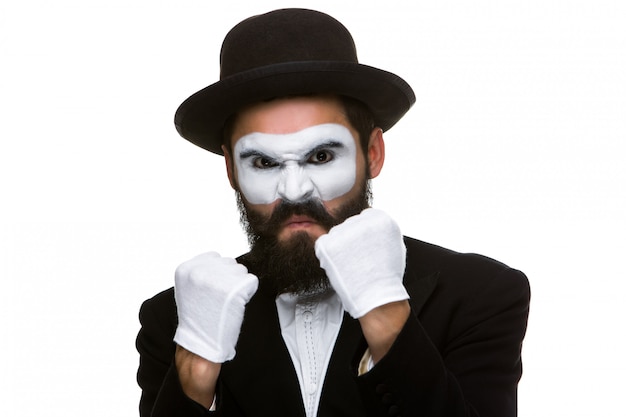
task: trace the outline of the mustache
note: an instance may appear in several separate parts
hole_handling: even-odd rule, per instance
[[[303,202],[297,203],[282,201],[275,207],[269,218],[251,210],[247,210],[248,225],[252,227],[255,235],[259,237],[271,236],[275,235],[276,231],[290,218],[295,215],[309,217],[324,228],[329,229],[340,222],[330,214],[319,200],[308,200]]]
[[[282,201],[278,205],[273,212],[268,222],[273,225],[281,225],[291,217],[296,215],[309,217],[316,222],[321,224],[322,226],[331,227],[335,225],[336,221],[325,208],[319,200],[309,200],[302,203],[294,203]]]

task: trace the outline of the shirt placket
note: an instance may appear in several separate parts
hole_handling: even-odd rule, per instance
[[[303,375],[303,381],[305,385],[306,401],[306,413],[308,417],[312,417],[318,398],[320,368],[322,365],[322,358],[320,355],[318,344],[318,329],[316,323],[317,305],[310,303],[304,303],[296,305],[296,325],[298,349],[301,360],[301,364]]]

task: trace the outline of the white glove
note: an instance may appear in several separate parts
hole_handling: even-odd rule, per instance
[[[258,278],[247,271],[246,267],[237,263],[235,259],[222,257],[213,251],[198,256],[180,265],[175,272],[175,296],[178,314],[178,326],[174,339],[177,344],[191,352],[215,363],[222,363],[235,357],[235,349],[244,315],[245,306],[258,289]]]
[[[330,229],[329,233],[318,238],[315,244],[315,251],[321,266],[326,272],[330,282],[342,301],[345,310],[354,318],[359,318],[375,308],[391,302],[409,299],[408,294],[402,283],[405,267],[406,248],[398,225],[383,211],[369,208]]]

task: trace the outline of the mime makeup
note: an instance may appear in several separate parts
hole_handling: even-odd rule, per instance
[[[298,202],[313,198],[328,201],[348,193],[354,186],[356,179],[356,160],[357,152],[355,139],[348,128],[340,124],[331,123],[312,126],[296,132],[285,134],[274,134],[255,132],[243,136],[236,143],[234,149],[234,157],[239,187],[246,200],[252,204],[269,204],[279,199],[292,202]]]

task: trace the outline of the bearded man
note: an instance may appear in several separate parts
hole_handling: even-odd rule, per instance
[[[223,416],[515,416],[517,412],[517,385],[521,376],[521,346],[528,316],[529,290],[525,275],[489,258],[455,252],[403,236],[397,224],[385,213],[371,207],[369,181],[380,173],[386,156],[383,134],[401,118],[416,100],[407,82],[390,73],[358,63],[352,37],[342,24],[324,13],[300,9],[284,9],[249,18],[231,29],[222,46],[220,81],[192,95],[178,109],[175,120],[180,135],[203,148],[224,156],[229,180],[235,190],[243,224],[249,239],[251,251],[235,260],[210,251],[180,265],[175,274],[175,286],[145,302],[140,313],[142,328],[136,340],[141,359],[137,378],[142,389],[141,416]]]

